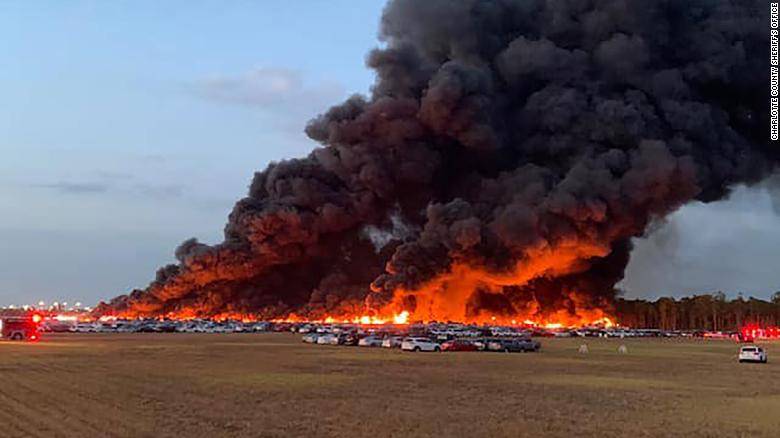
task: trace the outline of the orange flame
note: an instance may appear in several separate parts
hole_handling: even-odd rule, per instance
[[[542,246],[532,251],[509,272],[494,272],[462,263],[453,265],[449,271],[414,290],[397,289],[392,300],[379,314],[385,315],[397,314],[401,311],[407,312],[407,320],[428,322],[435,321],[455,321],[468,323],[502,325],[519,325],[517,321],[522,321],[522,325],[552,329],[587,326],[614,327],[614,320],[608,303],[596,303],[575,291],[564,291],[563,301],[558,308],[544,308],[534,299],[525,299],[521,302],[510,302],[500,314],[482,309],[469,308],[469,304],[477,291],[487,294],[501,294],[505,286],[521,286],[538,277],[565,275],[582,269],[580,261],[590,257],[607,255],[609,249],[597,244],[584,244],[580,242],[563,242],[552,247]],[[410,297],[414,304],[411,310],[407,305]]]
[[[562,301],[551,308],[549,303],[544,307],[533,297],[524,297],[521,301],[508,303],[500,313],[470,308],[469,304],[476,293],[501,295],[506,286],[522,286],[537,278],[546,276],[555,277],[577,272],[583,269],[582,261],[592,257],[601,257],[607,255],[611,249],[598,243],[577,241],[561,241],[553,244],[545,242],[528,251],[511,271],[496,272],[464,263],[458,263],[452,266],[449,271],[413,290],[397,289],[390,303],[379,309],[363,309],[347,308],[332,314],[313,317],[305,317],[294,313],[272,321],[290,323],[311,322],[331,324],[335,323],[369,325],[424,323],[449,321],[471,324],[536,327],[554,330],[573,327],[594,326],[611,327],[615,325],[610,303],[598,303],[575,291],[563,291]],[[212,319],[220,321],[225,320],[258,321],[258,315],[228,312],[208,316]],[[188,308],[158,316],[167,319],[188,320],[203,316],[194,308]],[[128,317],[137,317],[142,315],[122,315]]]

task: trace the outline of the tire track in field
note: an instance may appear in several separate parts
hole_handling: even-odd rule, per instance
[[[116,421],[116,413],[105,407],[102,401],[86,398],[80,393],[74,390],[69,386],[63,386],[59,382],[44,378],[36,379],[39,385],[25,384],[19,384],[21,388],[40,400],[48,406],[48,411],[53,411],[67,418],[67,422],[81,429],[99,432],[99,436],[119,436],[113,431],[117,426],[125,430],[127,426],[123,421]]]
[[[38,410],[33,411],[28,405],[17,397],[10,394],[15,388],[7,383],[8,379],[4,379],[3,383],[0,387],[0,402],[5,408],[2,413],[9,418],[8,423],[21,430],[29,437],[45,437],[49,436],[58,437],[65,437],[60,432],[61,428],[61,424],[52,421],[50,417]],[[22,425],[34,425],[34,428],[26,428]]]
[[[28,401],[20,399],[19,394],[25,394],[17,389],[24,376],[19,376],[23,371],[18,368],[24,366],[24,371],[32,370],[20,362],[20,355],[15,352],[6,357],[12,359],[10,366],[2,375],[2,384],[0,384],[0,405],[4,407],[0,412],[9,420],[6,422],[24,433],[24,436],[65,436],[60,433],[61,424],[53,423],[43,410],[30,407]]]
[[[78,420],[80,419],[73,416],[74,411],[61,408],[56,404],[43,397],[35,397],[43,400],[34,400],[39,403],[41,407],[37,407],[36,403],[30,401],[29,398],[25,399],[14,395],[10,395],[7,391],[4,396],[10,401],[9,405],[13,406],[12,410],[26,422],[38,425],[42,423],[44,427],[52,429],[55,436],[69,436],[63,434],[62,431],[66,430],[72,433],[77,431],[79,436],[83,436],[86,432],[87,436],[113,436],[87,422]],[[32,388],[32,387],[17,383],[15,393],[33,394],[35,396],[39,394],[45,394]]]
[[[196,434],[214,430],[215,424],[222,424],[223,418],[219,415],[211,421],[205,421],[199,416],[210,412],[209,400],[211,396],[196,384],[195,375],[203,370],[171,374],[169,370],[155,368],[154,363],[173,364],[183,360],[183,356],[201,358],[201,349],[172,347],[144,349],[131,345],[124,348],[105,348],[99,345],[88,351],[65,351],[52,354],[42,350],[16,351],[0,358],[0,381],[7,379],[7,384],[0,383],[0,406],[14,406],[0,414],[0,423],[14,426],[0,427],[0,437],[5,438],[9,436],[58,438],[63,437],[122,437],[187,436],[185,431]]]
[[[39,422],[44,417],[57,417],[58,425],[57,430],[67,430],[77,435],[109,437],[126,435],[119,435],[114,431],[118,428],[133,433],[137,432],[127,423],[117,417],[117,412],[112,409],[106,409],[106,405],[111,400],[105,400],[95,397],[85,397],[83,392],[76,386],[69,384],[68,373],[56,372],[50,372],[45,364],[33,359],[29,371],[17,376],[13,383],[17,388],[14,394],[25,394],[38,403],[46,407],[45,411],[34,417],[35,409],[28,406],[29,402],[5,391],[5,396],[15,401],[18,407],[22,410],[21,414]],[[105,420],[116,420],[105,424]],[[96,418],[101,419],[101,423],[96,422]]]
[[[168,391],[165,382],[154,383],[134,375],[121,369],[117,372],[116,368],[97,363],[93,366],[51,366],[63,372],[49,373],[49,362],[33,361],[31,368],[37,375],[35,380],[44,383],[48,391],[53,389],[56,394],[68,393],[71,404],[87,405],[83,410],[93,412],[91,418],[95,416],[95,409],[100,410],[99,417],[110,423],[97,425],[93,422],[87,421],[93,426],[102,429],[109,426],[114,430],[121,429],[126,431],[119,436],[133,436],[150,435],[150,430],[136,427],[140,420],[151,420],[157,423],[159,411],[155,406],[169,406],[164,396]],[[83,374],[94,375],[90,382],[96,386],[86,386],[66,377],[70,375],[77,376]],[[128,410],[128,406],[149,406],[149,409],[138,409]],[[121,398],[113,397],[117,390],[121,391]],[[32,387],[28,387],[30,391],[41,391]],[[61,396],[55,400],[59,403]],[[46,392],[49,399],[53,398]]]
[[[31,427],[29,423],[19,423],[19,418],[7,409],[0,409],[0,422],[4,427],[3,434],[7,433],[11,437],[33,437],[37,435],[41,430]],[[2,385],[0,385],[0,405],[5,406],[9,406],[8,399],[3,392]]]

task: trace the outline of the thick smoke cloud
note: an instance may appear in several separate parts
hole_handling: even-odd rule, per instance
[[[322,146],[305,158],[275,163],[255,175],[247,196],[236,204],[225,229],[225,242],[211,247],[190,239],[175,250],[179,264],[162,268],[148,289],[112,300],[111,308],[132,314],[245,312],[279,316],[291,311],[318,315],[369,306],[404,308],[423,318],[469,318],[485,313],[512,315],[608,306],[631,254],[630,238],[643,235],[651,224],[691,200],[712,201],[724,197],[735,183],[756,183],[772,172],[779,157],[766,141],[766,8],[761,1],[479,0],[393,0],[386,6],[379,33],[384,46],[368,54],[367,63],[378,75],[370,97],[355,96],[309,123],[306,133]]]

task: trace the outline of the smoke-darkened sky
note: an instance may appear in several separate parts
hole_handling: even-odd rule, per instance
[[[208,243],[220,240],[225,219],[234,202],[243,195],[254,171],[264,168],[270,160],[304,156],[315,145],[301,133],[308,119],[354,92],[367,92],[374,74],[364,67],[365,54],[375,45],[382,1],[282,3],[167,2],[165,6],[124,2],[13,2],[0,4],[0,57],[4,58],[0,81],[4,104],[0,108],[0,276],[0,304],[21,304],[44,300],[80,300],[88,304],[149,283],[156,268],[172,260],[174,247],[193,235]],[[730,200],[709,204],[690,204],[672,216],[648,239],[638,241],[622,287],[632,298],[719,290],[766,297],[780,288],[776,254],[780,238],[780,220],[767,188],[739,189]]]

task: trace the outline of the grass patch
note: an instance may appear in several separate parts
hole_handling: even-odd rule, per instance
[[[371,436],[568,437],[671,436],[731,437],[735,436],[774,437],[780,428],[780,379],[780,344],[766,344],[771,362],[763,366],[736,363],[737,343],[719,341],[648,339],[542,339],[543,351],[537,354],[473,353],[405,353],[395,350],[308,345],[292,334],[243,334],[227,335],[171,334],[49,335],[39,344],[0,343],[0,413],[4,437],[44,436],[67,437],[100,436],[168,437],[191,436],[228,437],[283,436]],[[587,356],[576,352],[583,341],[590,347]],[[625,343],[629,354],[618,354],[617,347]]]

